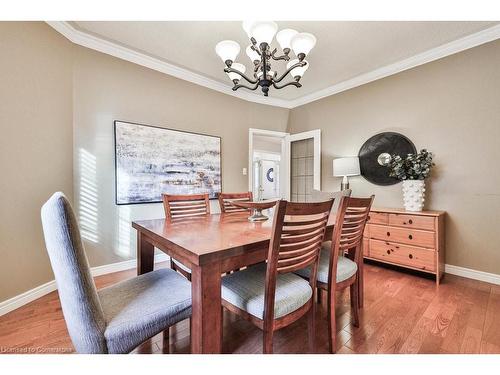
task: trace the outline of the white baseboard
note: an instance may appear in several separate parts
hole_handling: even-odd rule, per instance
[[[53,280],[44,284],[4,301],[0,302],[0,316],[4,315],[57,289],[56,282]],[[451,274],[467,278],[486,282],[498,285],[500,285],[500,275],[471,269],[447,264],[445,266],[445,273]],[[125,261],[91,268],[91,272],[94,277],[106,274],[122,271],[136,267],[136,259]],[[155,263],[167,261],[170,258],[165,254],[157,254],[155,257]]]
[[[445,273],[447,273],[467,278],[487,282],[493,284],[500,285],[500,275],[471,269],[452,265],[446,264],[445,267]]]
[[[58,289],[55,280],[53,280],[27,291],[21,294],[4,301],[0,302],[0,316],[4,315],[45,295]],[[102,275],[126,270],[131,269],[136,267],[137,263],[136,259],[134,259],[125,261],[91,268],[91,272],[94,277]],[[157,254],[155,257],[155,263],[167,261],[170,258],[165,254]]]
[[[56,282],[53,280],[46,283],[36,287],[21,294],[13,297],[7,300],[0,302],[0,316],[1,316],[26,304],[30,302],[54,291],[57,289]]]

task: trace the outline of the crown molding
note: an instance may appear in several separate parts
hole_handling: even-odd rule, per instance
[[[183,68],[174,65],[148,55],[78,30],[66,21],[50,21],[46,23],[74,43],[154,70],[155,70],[219,92],[251,102],[290,109],[304,105],[315,101],[389,76],[445,57],[495,40],[500,38],[500,24],[494,26],[423,52],[403,60],[382,67],[293,100],[288,100],[263,96],[243,91],[233,92],[231,87],[220,82]]]
[[[65,21],[49,21],[46,23],[72,42],[81,46],[88,48],[143,66],[175,77],[237,98],[256,103],[286,108],[289,108],[289,101],[277,98],[267,97],[244,91],[233,91],[231,86],[227,85],[215,80],[202,75],[166,62],[162,60],[120,45],[76,29],[72,25]]]
[[[387,77],[398,73],[442,58],[483,44],[500,38],[500,24],[442,45],[389,65],[374,70],[315,92],[296,99],[289,102],[292,109],[332,95]]]

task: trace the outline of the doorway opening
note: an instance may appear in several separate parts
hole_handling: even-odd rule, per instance
[[[257,129],[249,129],[249,189],[253,194],[255,201],[283,198],[287,198],[288,174],[288,162],[287,145],[286,140],[289,133],[272,131]]]

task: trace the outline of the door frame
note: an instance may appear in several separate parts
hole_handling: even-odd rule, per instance
[[[291,167],[290,156],[291,142],[313,138],[314,146],[314,156],[313,179],[313,189],[320,191],[321,189],[321,129],[316,129],[308,131],[299,133],[292,134],[287,137],[288,161],[288,176],[291,176]],[[290,189],[291,191],[290,182],[287,185],[287,199],[290,200]]]
[[[280,170],[280,195],[285,198],[289,199],[290,191],[289,183],[290,177],[290,154],[288,138],[289,138],[290,134],[286,132],[274,131],[262,129],[249,128],[249,139],[248,170],[248,191],[253,191],[253,139],[254,135],[261,135],[281,138],[281,147]],[[288,181],[285,185],[282,183]]]

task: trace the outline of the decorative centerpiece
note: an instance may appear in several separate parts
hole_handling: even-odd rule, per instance
[[[432,167],[434,166],[432,153],[427,151],[426,149],[422,149],[419,153],[413,154],[407,154],[406,158],[399,155],[392,155],[390,160],[387,166],[390,171],[389,175],[403,182],[402,186],[404,207],[408,211],[422,211],[425,199],[425,180],[430,174]]]
[[[271,208],[276,205],[277,200],[268,200],[266,201],[251,202],[247,201],[231,201],[231,204],[238,207],[250,209],[252,210],[252,215],[248,217],[248,220],[252,222],[260,221],[264,221],[268,219],[268,216],[262,214],[262,210]]]

